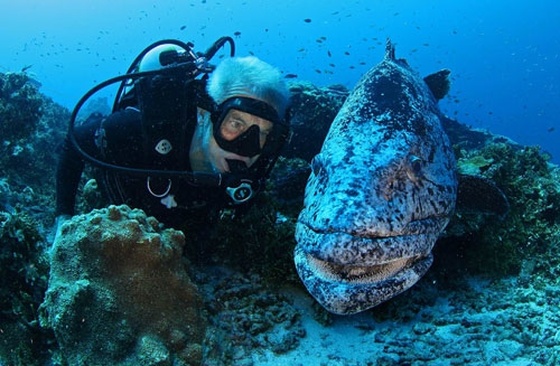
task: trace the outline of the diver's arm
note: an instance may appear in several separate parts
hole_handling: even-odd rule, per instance
[[[72,216],[75,212],[76,195],[85,163],[83,158],[73,145],[69,135],[67,135],[63,143],[59,158],[56,175],[56,210],[55,212],[57,217],[63,215]],[[94,113],[82,124],[73,129],[75,139],[82,149],[90,154],[97,155],[98,151],[95,141],[95,136],[100,124],[104,117],[98,113]]]
[[[73,147],[68,137],[66,137],[65,141],[64,141],[58,163],[56,177],[56,216],[66,215],[70,216],[74,215],[75,209],[76,195],[79,183],[84,167],[84,162],[79,154]]]

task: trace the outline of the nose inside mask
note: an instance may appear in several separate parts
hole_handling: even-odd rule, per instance
[[[243,156],[251,158],[261,153],[260,140],[260,129],[258,125],[252,125],[243,133],[233,140],[225,140],[220,132],[214,135],[218,146],[224,150]]]

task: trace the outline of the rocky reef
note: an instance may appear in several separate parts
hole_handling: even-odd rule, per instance
[[[91,365],[194,365],[201,363],[202,351],[201,343],[205,330],[205,326],[200,297],[187,272],[188,265],[183,255],[184,237],[182,232],[171,229],[161,230],[157,221],[152,217],[148,217],[140,210],[132,210],[126,206],[110,206],[106,209],[94,210],[88,214],[76,216],[64,224],[51,249],[51,265],[48,289],[42,306],[42,326],[53,330],[60,349],[59,358],[72,365],[86,364]]]
[[[0,170],[0,242],[0,326],[1,331],[0,364],[27,365],[42,364],[50,357],[49,350],[57,347],[51,330],[39,326],[38,308],[43,299],[48,280],[49,266],[46,237],[53,220],[54,176],[56,165],[56,156],[52,153],[63,138],[70,112],[39,92],[33,79],[25,73],[0,74]]]
[[[30,77],[23,73],[10,73],[2,75],[0,79],[0,111],[3,121],[12,121],[16,120],[20,122],[17,126],[10,123],[4,123],[0,124],[0,135],[7,141],[16,141],[24,138],[35,132],[42,110],[43,100],[40,95],[38,90],[31,81]]]
[[[57,163],[57,157],[54,153],[64,138],[70,114],[67,109],[55,103],[49,98],[39,92],[33,79],[25,73],[0,74],[0,170],[2,174],[0,178],[0,209],[7,211],[13,211],[24,212],[36,220],[37,224],[42,225],[46,220],[52,220],[54,208],[52,204],[54,197],[55,171]]]
[[[435,247],[435,264],[426,277],[405,293],[355,319],[347,331],[359,352],[346,352],[338,347],[345,342],[337,337],[341,320],[314,306],[301,286],[292,264],[293,232],[309,170],[309,161],[319,150],[329,127],[349,91],[339,86],[320,88],[308,83],[293,83],[292,119],[294,135],[275,168],[264,193],[244,217],[224,217],[204,235],[195,236],[164,228],[142,212],[122,206],[90,211],[99,204],[98,190],[88,171],[84,175],[79,214],[66,224],[53,246],[48,239],[53,221],[55,150],[66,131],[69,112],[40,93],[25,73],[0,75],[1,170],[0,185],[0,365],[83,364],[210,365],[298,363],[295,355],[304,355],[311,364],[321,353],[327,356],[316,364],[412,364],[418,360],[431,361],[444,358],[452,363],[505,364],[519,362],[554,365],[560,358],[557,327],[560,268],[560,171],[538,147],[521,146],[505,137],[470,128],[447,117],[443,123],[455,149],[460,174],[475,175],[491,180],[507,197],[510,206],[505,214],[459,207],[450,225]],[[494,352],[505,343],[509,349]]]

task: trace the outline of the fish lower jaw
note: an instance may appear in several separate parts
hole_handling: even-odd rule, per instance
[[[328,311],[335,314],[346,315],[354,314],[371,308],[403,292],[412,286],[428,271],[433,259],[431,253],[403,260],[397,260],[388,264],[372,266],[361,266],[335,265],[315,258],[296,246],[294,259],[297,271],[303,283],[311,295]]]
[[[365,265],[355,264],[337,264],[319,259],[309,254],[305,254],[309,267],[317,276],[323,278],[324,280],[357,284],[371,284],[381,282],[389,279],[395,276],[400,272],[408,268],[423,257],[419,255],[413,257],[396,259],[392,261],[375,265],[369,264]]]

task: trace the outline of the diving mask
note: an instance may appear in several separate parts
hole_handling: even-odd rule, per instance
[[[251,157],[261,154],[277,154],[280,149],[287,138],[289,131],[286,120],[281,119],[277,111],[270,105],[262,101],[251,98],[238,96],[230,98],[223,102],[212,115],[213,129],[214,137],[219,147],[227,151],[235,153],[242,156]],[[251,124],[241,119],[236,120],[235,110],[247,113],[262,119],[261,123],[257,123]]]

